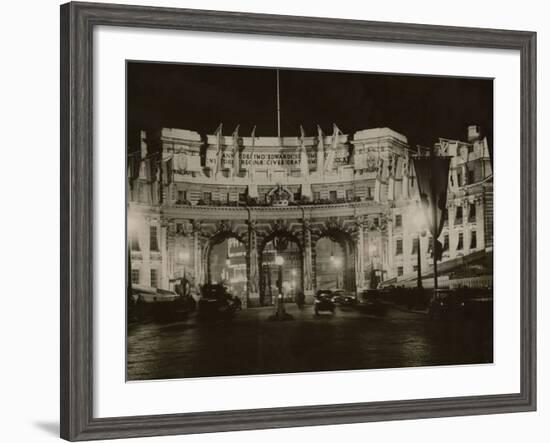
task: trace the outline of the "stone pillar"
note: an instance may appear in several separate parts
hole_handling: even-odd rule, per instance
[[[365,223],[363,217],[359,217],[357,221],[357,230],[355,254],[356,258],[355,265],[356,263],[355,272],[355,284],[357,293],[364,289],[365,289],[365,258],[364,260],[365,252],[365,244],[364,233]]]
[[[259,269],[259,262],[257,242],[256,220],[250,220],[248,224],[248,232],[249,236],[247,245],[248,249],[247,253],[248,257],[248,290],[247,299],[245,303],[246,306],[260,306],[259,281],[260,276]]]
[[[302,261],[303,267],[302,271],[303,279],[303,289],[306,303],[313,303],[314,292],[313,275],[312,243],[311,240],[311,229],[309,220],[305,219],[303,221],[303,257]]]

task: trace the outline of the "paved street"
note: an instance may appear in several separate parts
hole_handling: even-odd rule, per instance
[[[292,321],[274,322],[266,320],[274,308],[257,308],[237,312],[233,320],[200,322],[194,315],[182,322],[161,324],[151,323],[130,325],[128,333],[128,380],[136,380],[213,376],[355,369],[364,369],[482,363],[492,363],[492,326],[460,322],[431,322],[425,314],[408,312],[392,308],[384,317],[365,315],[352,310],[337,309],[334,315],[327,314],[316,317],[310,305],[300,312],[294,305],[288,304],[287,310],[295,317]]]

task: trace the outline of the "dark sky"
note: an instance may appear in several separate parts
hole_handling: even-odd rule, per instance
[[[316,135],[316,124],[320,125],[327,134],[331,134],[333,121],[345,133],[352,133],[358,130],[377,127],[389,127],[407,136],[411,146],[418,144],[430,146],[440,137],[465,140],[467,125],[476,124],[481,126],[492,151],[493,129],[493,80],[480,79],[327,71],[285,70],[280,70],[281,107],[281,131],[283,136],[298,136],[301,123],[307,135]],[[221,121],[224,125],[224,134],[230,135],[236,125],[240,123],[240,135],[249,136],[253,125],[257,125],[256,136],[276,136],[276,70],[268,68],[252,68],[140,62],[127,62],[128,137],[131,149],[135,149],[139,130],[169,127],[195,130],[201,134],[212,133]]]

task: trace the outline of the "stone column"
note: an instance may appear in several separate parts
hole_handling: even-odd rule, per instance
[[[247,245],[248,249],[247,253],[248,257],[248,290],[247,299],[244,305],[256,306],[260,306],[259,281],[260,276],[259,269],[259,262],[257,242],[256,220],[249,220],[248,227],[248,232],[249,236]]]
[[[303,279],[303,289],[306,303],[312,303],[314,294],[313,273],[312,245],[311,238],[311,230],[310,221],[304,218],[303,223],[303,254],[302,263],[303,267],[302,271]]]

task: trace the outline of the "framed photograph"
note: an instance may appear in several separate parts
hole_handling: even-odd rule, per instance
[[[536,409],[536,111],[536,34],[530,32],[70,2],[61,7],[61,437],[71,441],[528,411]]]

